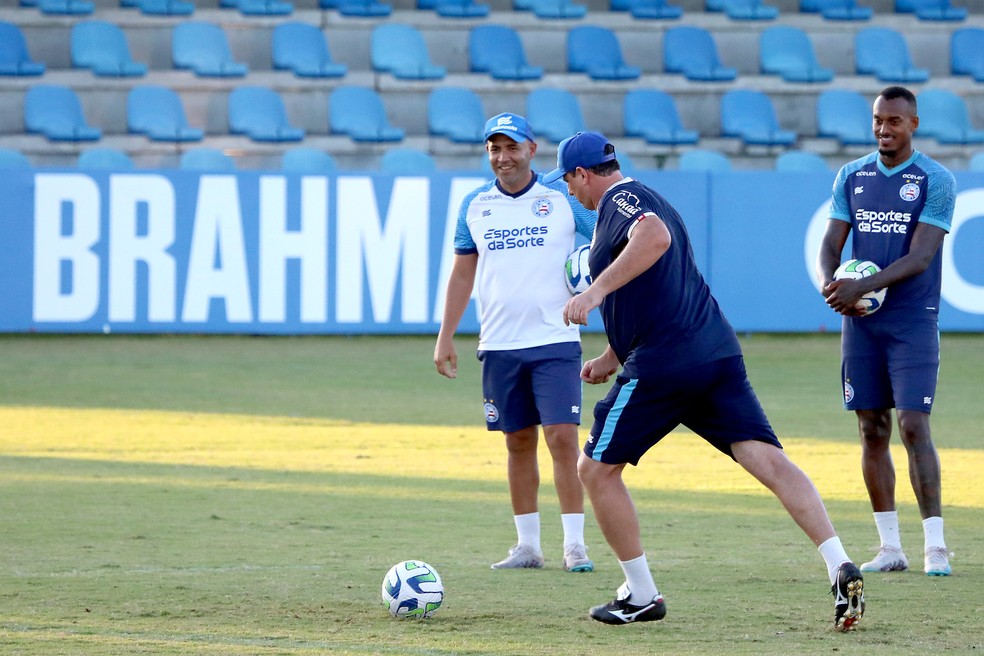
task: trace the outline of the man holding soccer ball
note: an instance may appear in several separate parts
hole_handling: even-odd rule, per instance
[[[443,318],[433,355],[437,372],[451,379],[456,377],[457,355],[452,339],[477,283],[481,322],[478,357],[481,362],[485,417],[488,430],[504,432],[508,456],[508,481],[518,539],[506,558],[492,565],[492,569],[543,568],[538,503],[539,474],[537,458],[538,424],[543,426],[544,438],[551,455],[564,533],[563,569],[573,572],[593,571],[584,541],[584,499],[577,471],[581,394],[580,380],[581,350],[578,327],[565,325],[560,314],[569,296],[563,266],[575,243],[575,232],[590,238],[597,216],[566,194],[562,184],[547,185],[530,167],[537,148],[531,127],[522,116],[506,113],[491,117],[485,127],[486,147],[495,179],[468,194],[461,204],[454,243],[455,257],[448,282]]]
[[[844,551],[813,482],[785,454],[747,378],[738,339],[697,268],[684,221],[661,195],[639,182],[621,175],[614,146],[599,132],[580,132],[559,144],[556,169],[543,178],[547,181],[565,179],[569,191],[587,208],[599,211],[589,258],[593,281],[586,291],[569,299],[563,311],[564,322],[585,325],[590,311],[600,306],[609,345],[602,354],[584,364],[580,377],[591,385],[606,382],[622,368],[607,396],[596,405],[594,424],[577,466],[602,531],[619,560],[625,579],[614,601],[590,609],[592,619],[611,624],[661,620],[666,615],[665,603],[653,580],[641,542],[639,520],[621,474],[628,464],[636,465],[642,456],[678,425],[685,425],[739,464],[775,494],[801,528],[817,546],[825,562],[835,601],[834,627],[847,631],[859,621],[864,613],[863,577]]]
[[[817,269],[822,293],[831,309],[843,314],[842,379],[846,409],[856,412],[862,444],[862,471],[882,546],[873,560],[861,565],[861,571],[876,572],[908,570],[908,561],[902,549],[895,496],[895,471],[889,448],[892,429],[891,409],[895,407],[901,440],[908,454],[909,474],[924,525],[924,572],[931,576],[948,576],[951,572],[943,531],[940,463],[931,436],[929,418],[935,396],[939,363],[938,314],[941,294],[942,260],[940,247],[953,219],[956,187],[953,175],[930,157],[913,149],[912,138],[919,124],[916,99],[905,87],[892,86],[883,90],[873,104],[873,130],[879,150],[843,166],[835,179],[828,225],[818,257]],[[882,271],[854,280],[833,280],[848,236],[852,235],[853,257],[874,262]],[[866,316],[856,306],[866,292],[887,287],[885,302],[876,313]]]

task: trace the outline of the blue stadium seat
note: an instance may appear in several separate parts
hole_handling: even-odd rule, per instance
[[[93,13],[95,7],[94,3],[87,0],[44,0],[28,1],[22,0],[21,6],[32,7],[38,7],[41,13],[53,15],[87,15]]]
[[[30,160],[18,150],[7,148],[0,148],[0,170],[13,170],[30,168],[31,164]]]
[[[485,115],[480,98],[476,92],[464,87],[438,87],[431,92],[428,101],[428,127],[431,135],[444,137],[452,142],[482,144],[485,140],[484,131]]]
[[[113,170],[122,171],[134,169],[134,164],[127,154],[117,149],[111,148],[94,148],[83,151],[79,156],[77,160],[77,168],[81,169],[102,170]]]
[[[962,28],[954,31],[951,36],[951,70],[954,75],[968,75],[978,82],[984,82],[984,28]]]
[[[290,142],[303,140],[305,134],[304,130],[290,125],[282,99],[276,92],[269,88],[256,86],[242,86],[234,89],[228,96],[228,122],[230,133],[247,135],[252,140],[262,142]]]
[[[181,156],[179,162],[179,169],[188,171],[207,172],[233,172],[237,169],[234,160],[219,149],[208,147],[202,147],[186,151]]]
[[[807,151],[788,151],[779,155],[776,159],[775,166],[775,170],[779,172],[830,172],[830,168],[827,164],[823,157],[815,153]]]
[[[20,28],[16,25],[8,22],[0,21],[0,76],[33,76],[42,75],[45,71],[45,64],[31,60],[26,45],[26,40]]]
[[[670,4],[665,0],[610,0],[610,8],[612,12],[628,11],[634,18],[643,19],[673,19],[680,18],[684,10],[678,6]]]
[[[719,59],[715,42],[710,32],[701,27],[682,26],[669,29],[665,32],[663,42],[665,71],[669,73],[679,73],[694,81],[725,81],[734,80],[737,76],[736,69],[723,66]]]
[[[473,0],[417,0],[417,8],[425,10],[433,10],[440,16],[452,18],[479,18],[487,16],[490,11],[490,6]]]
[[[378,72],[388,72],[398,79],[427,80],[443,79],[446,74],[446,68],[432,64],[423,35],[414,27],[395,23],[377,25],[372,31],[370,47],[372,68]]]
[[[699,140],[699,132],[692,130],[688,130],[683,127],[674,100],[668,93],[655,89],[635,89],[626,93],[623,104],[623,117],[625,136],[640,137],[650,143],[668,145],[696,144]]]
[[[616,152],[616,157],[619,164],[619,169],[623,175],[632,176],[638,172],[638,168],[635,163],[632,157],[631,157],[625,152],[620,150]]]
[[[115,24],[103,21],[88,21],[75,24],[71,32],[71,56],[73,65],[77,68],[89,68],[96,76],[129,77],[137,77],[145,75],[147,71],[147,65],[133,61],[123,30]]]
[[[616,34],[608,28],[595,26],[579,26],[571,29],[567,36],[567,52],[568,68],[570,72],[583,73],[596,80],[634,80],[640,77],[642,71],[639,67],[626,65],[623,59],[622,51]]]
[[[538,18],[551,19],[576,19],[583,18],[587,12],[587,8],[585,5],[575,4],[570,0],[529,0],[530,9]]]
[[[127,118],[128,130],[132,133],[143,134],[153,141],[180,142],[190,142],[203,140],[204,130],[190,127],[187,122],[181,99],[173,90],[159,86],[141,86],[130,90],[127,99]]]
[[[98,141],[102,136],[101,130],[86,123],[78,96],[72,89],[59,85],[36,85],[28,89],[24,101],[24,119],[26,132],[39,133],[53,141]]]
[[[949,0],[895,0],[895,12],[900,13],[913,13],[921,20],[946,21],[962,21],[967,18],[968,12],[966,8],[952,6]]]
[[[984,130],[974,129],[971,123],[967,106],[963,98],[952,91],[940,88],[922,90],[917,96],[919,123],[916,136],[935,138],[940,144],[958,144],[963,145],[984,143]]]
[[[437,168],[434,159],[427,153],[411,148],[391,148],[384,153],[381,159],[380,168],[382,172],[397,175],[425,175],[436,172]]]
[[[287,22],[276,26],[272,32],[271,41],[272,65],[277,70],[291,70],[297,77],[324,78],[343,77],[347,72],[347,66],[333,61],[329,51],[325,35],[319,28],[305,23],[295,22]]]
[[[586,130],[586,125],[576,96],[568,90],[554,88],[538,88],[528,93],[525,116],[529,122],[537,139],[545,138],[555,144],[577,132]]]
[[[355,142],[396,142],[404,140],[405,132],[402,128],[392,126],[389,122],[382,99],[373,89],[353,86],[341,86],[332,91],[329,98],[329,128],[332,133],[348,135]]]
[[[321,149],[302,147],[287,151],[282,155],[281,170],[307,174],[324,174],[331,173],[337,170],[336,162],[331,155]]]
[[[772,20],[778,17],[780,11],[777,7],[765,4],[762,0],[707,0],[706,7],[711,11],[722,11],[732,20]],[[713,6],[720,9],[709,9]]]
[[[872,103],[855,90],[831,89],[822,92],[817,99],[816,115],[819,137],[835,138],[843,145],[875,145],[875,140],[872,129]]]
[[[797,136],[795,132],[781,129],[770,97],[761,91],[753,90],[733,90],[725,93],[721,100],[721,123],[723,136],[740,138],[746,145],[787,146],[795,142]]]
[[[234,8],[239,10],[243,15],[254,16],[279,16],[290,15],[294,9],[293,3],[282,0],[220,0],[220,7],[225,8]]]
[[[346,16],[371,17],[379,18],[389,16],[392,12],[392,5],[374,0],[319,0],[319,7],[322,9],[337,9],[340,14]]]
[[[488,73],[493,79],[510,80],[537,80],[542,78],[544,71],[542,67],[529,65],[518,33],[511,27],[490,24],[473,27],[469,34],[469,52],[470,68],[472,72]]]
[[[858,6],[855,0],[800,0],[800,11],[804,13],[820,13],[824,19],[831,20],[855,21],[870,20],[874,13],[872,7]]]
[[[907,44],[902,34],[894,29],[877,27],[860,30],[855,36],[855,57],[857,73],[863,75],[875,75],[880,81],[913,83],[928,81],[929,73],[926,69],[914,68]]]
[[[760,36],[760,67],[763,74],[778,74],[785,80],[791,82],[828,82],[835,76],[832,70],[821,67],[816,58],[813,45],[805,31],[797,27],[778,26],[764,29]]]
[[[137,0],[135,4],[143,14],[161,16],[187,16],[194,13],[195,7],[194,3],[183,0]]]
[[[220,26],[205,22],[182,22],[175,26],[172,35],[172,59],[175,67],[179,69],[191,69],[197,76],[210,77],[241,77],[247,74],[248,66],[233,59],[225,33]]]
[[[977,153],[971,157],[969,162],[968,169],[972,171],[979,171],[984,172],[984,151],[982,151]]]
[[[679,170],[686,171],[721,172],[727,172],[732,170],[732,166],[730,161],[727,156],[717,151],[699,149],[695,149],[683,153],[680,157],[678,166]]]

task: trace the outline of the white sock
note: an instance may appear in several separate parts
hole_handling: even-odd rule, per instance
[[[881,545],[901,549],[900,533],[899,528],[898,515],[897,511],[887,511],[883,512],[874,512],[873,514],[880,540]]]
[[[585,515],[582,513],[567,513],[561,515],[564,537],[564,547],[575,545],[584,545],[584,531]]]
[[[518,539],[519,544],[528,546],[534,549],[537,553],[541,553],[540,532],[540,518],[538,512],[519,515],[514,515],[514,520],[517,531]]]
[[[818,550],[825,562],[828,572],[828,576],[832,586],[836,581],[836,572],[840,565],[850,560],[838,536],[833,536],[818,546]]]
[[[946,548],[944,540],[943,521],[943,517],[930,517],[923,520],[924,536],[924,549],[937,548]]]
[[[628,561],[619,561],[631,594],[628,601],[632,604],[638,606],[650,603],[659,593],[648,566],[645,553],[640,556]]]

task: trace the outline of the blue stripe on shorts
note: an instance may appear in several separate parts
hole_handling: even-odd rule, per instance
[[[592,452],[592,459],[600,462],[602,459],[602,454],[609,444],[620,416],[627,405],[634,389],[637,385],[638,379],[630,379],[620,390],[617,398],[611,410],[608,414],[601,434],[598,439],[598,442]]]

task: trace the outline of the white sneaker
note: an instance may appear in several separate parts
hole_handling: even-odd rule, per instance
[[[542,554],[529,546],[521,544],[517,544],[509,550],[507,557],[500,561],[491,565],[491,569],[535,568],[542,568],[544,565],[544,558]]]
[[[868,562],[863,563],[860,568],[860,572],[879,572],[904,571],[908,569],[908,561],[902,549],[890,546],[882,545],[874,559]]]
[[[948,561],[948,554],[946,548],[940,547],[931,547],[925,551],[924,566],[926,576],[949,576],[952,571]]]
[[[586,552],[588,548],[584,545],[575,544],[565,547],[563,561],[563,567],[565,571],[574,572],[592,572],[594,568],[593,562],[588,558]]]

